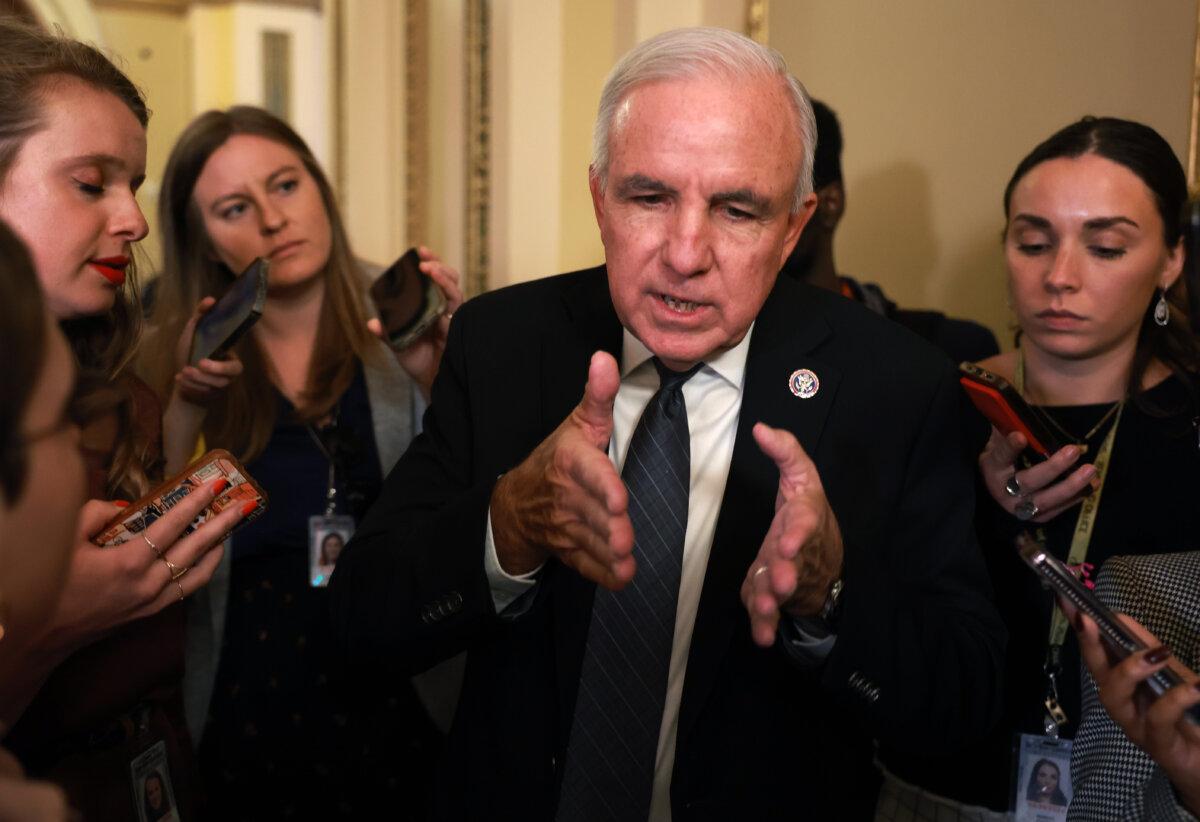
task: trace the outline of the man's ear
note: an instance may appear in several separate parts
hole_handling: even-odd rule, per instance
[[[604,211],[602,183],[598,173],[594,166],[589,166],[588,175],[589,190],[591,194],[594,212],[598,224],[602,229],[604,220]]]
[[[818,203],[816,193],[810,193],[805,198],[799,210],[788,214],[788,225],[784,240],[779,266],[782,267],[795,246],[806,224],[814,218]]]
[[[830,232],[835,230],[844,212],[845,204],[845,190],[841,181],[834,181],[821,188],[818,192],[818,202],[817,213],[814,219],[818,220],[821,227]]]

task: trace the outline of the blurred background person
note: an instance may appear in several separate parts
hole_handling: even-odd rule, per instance
[[[1082,719],[1073,752],[1074,793],[1068,819],[1192,820],[1200,816],[1200,725],[1182,715],[1200,700],[1200,621],[1200,551],[1147,556],[1114,557],[1105,564],[1096,581],[1096,595],[1112,609],[1126,615],[1121,617],[1132,632],[1146,643],[1148,650],[1118,663],[1108,651],[1090,618],[1074,618],[1084,662]],[[1170,664],[1182,676],[1183,683],[1155,701],[1138,687],[1151,674]]]
[[[167,162],[160,202],[164,263],[151,320],[154,335],[144,350],[147,372],[168,403],[168,418],[193,422],[170,448],[178,457],[193,450],[198,436],[237,455],[274,500],[263,517],[234,536],[228,582],[197,603],[191,623],[190,702],[196,717],[207,715],[200,755],[212,809],[220,818],[312,815],[328,818],[354,817],[386,807],[401,815],[420,816],[441,737],[409,683],[352,705],[341,689],[350,675],[339,666],[330,644],[326,590],[313,584],[314,541],[329,528],[311,525],[344,515],[358,521],[377,495],[383,478],[414,436],[445,344],[449,316],[462,301],[456,273],[423,248],[421,269],[443,291],[447,311],[420,340],[393,354],[368,327],[370,281],[378,272],[355,260],[329,183],[305,142],[284,122],[260,108],[239,107],[202,114],[182,133]],[[262,318],[233,349],[245,372],[222,390],[185,364],[188,339],[199,299],[219,295],[258,256],[269,261],[268,296]],[[436,676],[425,696],[446,725],[458,693]]]
[[[845,212],[847,197],[841,167],[843,142],[840,124],[833,110],[821,101],[812,100],[818,135],[813,171],[815,191],[818,197],[817,208],[783,267],[781,274],[839,293],[908,328],[944,350],[954,362],[981,360],[1000,352],[993,333],[975,322],[951,318],[938,311],[899,309],[875,283],[863,283],[839,273],[834,258],[835,234]]]
[[[9,355],[0,373],[0,521],[0,681],[6,681],[57,605],[70,564],[79,510],[85,499],[85,479],[79,429],[70,415],[76,369],[68,346],[53,317],[46,311],[28,251],[5,224],[0,221],[0,349]],[[0,749],[0,820],[67,820],[72,814],[62,789],[49,783],[25,780],[21,766],[9,752]],[[8,729],[0,724],[0,737]]]
[[[220,559],[219,540],[244,514],[233,507],[180,540],[181,531],[213,497],[213,486],[192,494],[144,531],[144,538],[119,550],[99,549],[86,539],[161,477],[161,410],[151,391],[127,370],[140,331],[131,253],[148,228],[134,197],[145,170],[147,108],[138,90],[106,57],[92,47],[0,19],[0,214],[29,248],[49,311],[61,324],[79,368],[80,393],[76,405],[88,421],[82,435],[90,497],[119,501],[85,505],[64,592],[56,611],[0,687],[0,716],[13,726],[7,742],[31,772],[63,784],[73,804],[92,818],[127,818],[135,814],[130,785],[130,760],[158,745],[182,803],[194,802],[193,762],[181,705],[184,613],[178,602],[207,582]],[[168,563],[193,570],[176,581]]]
[[[1200,534],[1200,459],[1196,439],[1196,375],[1200,354],[1190,329],[1180,277],[1185,257],[1180,218],[1187,192],[1183,169],[1168,144],[1150,127],[1126,120],[1088,117],[1064,127],[1020,161],[1004,193],[1006,223],[1004,245],[1012,304],[1019,326],[1020,348],[980,363],[1016,386],[1042,421],[1068,444],[1042,463],[1027,463],[1023,435],[1002,436],[994,430],[979,462],[982,490],[976,525],[1010,637],[1005,668],[1005,708],[1000,724],[983,744],[934,761],[882,754],[882,761],[895,777],[942,796],[922,798],[942,808],[967,804],[977,819],[980,808],[1000,812],[1009,809],[1014,734],[1074,736],[1081,714],[1078,647],[1050,596],[1014,551],[1014,536],[1030,528],[1053,554],[1088,574],[1116,553],[1157,553],[1189,549]],[[1066,714],[1061,726],[1049,716],[1048,699]],[[902,790],[894,780],[885,791]]]

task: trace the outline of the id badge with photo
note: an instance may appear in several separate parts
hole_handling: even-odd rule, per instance
[[[130,765],[132,789],[139,822],[179,822],[179,816],[172,785],[165,742],[160,740],[134,759]]]
[[[1073,792],[1070,771],[1072,740],[1044,735],[1020,734],[1015,743],[1013,786],[1011,805],[1015,822],[1059,822],[1066,819],[1068,806]]]
[[[341,552],[349,541],[355,530],[355,523],[353,517],[345,515],[315,515],[309,517],[309,582],[311,587],[326,587]]]

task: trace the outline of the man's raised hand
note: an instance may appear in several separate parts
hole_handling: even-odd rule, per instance
[[[785,611],[796,616],[811,616],[820,612],[832,583],[842,574],[843,544],[837,520],[829,505],[816,467],[791,433],[758,422],[752,433],[760,449],[776,463],[780,474],[774,518],[757,556],[747,573],[741,589],[741,598],[748,612],[754,641],[765,648],[773,644],[781,612]]]
[[[620,383],[617,363],[611,355],[599,351],[592,356],[584,396],[568,417],[523,462],[498,480],[491,499],[491,517],[494,542],[500,564],[507,573],[517,575],[533,571],[552,556],[597,583],[615,591],[631,581],[636,567],[632,554],[634,536],[627,509],[629,494],[606,452],[613,427],[613,405]]]

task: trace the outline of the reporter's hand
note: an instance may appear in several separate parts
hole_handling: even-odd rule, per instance
[[[611,433],[613,404],[620,382],[616,361],[608,353],[598,352],[592,356],[584,397],[568,417],[523,462],[498,480],[491,499],[491,515],[494,543],[502,569],[513,575],[531,572],[552,556],[589,579],[614,591],[629,583],[635,571],[633,529],[628,514],[628,492],[606,452]]]
[[[1017,458],[1027,445],[1027,440],[1020,432],[1012,432],[1006,437],[993,427],[989,440],[979,458],[979,470],[989,493],[999,506],[1015,517],[1018,505],[1024,502],[1033,502],[1038,512],[1030,521],[1043,523],[1081,502],[1087,495],[1095,490],[1096,467],[1090,463],[1081,465],[1067,473],[1080,457],[1080,449],[1073,445],[1064,446],[1046,460],[1028,468],[1018,470],[1016,466]],[[1006,485],[1015,476],[1021,493],[1016,497],[1008,493]]]
[[[460,286],[460,275],[455,269],[441,261],[438,255],[424,245],[417,248],[420,259],[419,269],[436,284],[446,300],[446,306],[441,317],[418,339],[402,350],[394,353],[400,365],[416,383],[427,401],[445,349],[449,326],[453,314],[463,302],[463,293]],[[387,338],[381,322],[375,317],[367,322],[370,332],[386,342]]]
[[[153,614],[198,590],[210,580],[223,555],[223,538],[253,507],[234,506],[209,519],[189,535],[181,536],[182,532],[225,486],[223,478],[191,492],[142,533],[118,546],[100,549],[89,539],[123,508],[114,503],[95,500],[87,502],[81,512],[76,548],[59,605],[43,640],[47,645],[62,649],[74,649],[91,641],[118,625]],[[175,580],[169,563],[177,569]]]
[[[818,470],[791,432],[757,423],[752,432],[761,450],[777,464],[780,476],[773,520],[755,561],[751,564],[741,588],[741,597],[749,615],[754,642],[767,648],[773,644],[782,611],[797,616],[811,616],[820,612],[830,588],[840,575],[843,564],[843,542],[838,523],[825,495]]]
[[[82,818],[69,804],[63,790],[53,783],[27,779],[19,762],[6,750],[0,748],[0,822],[73,822]]]
[[[197,305],[195,312],[183,328],[176,347],[176,361],[177,371],[172,395],[178,395],[179,399],[192,405],[207,406],[238,377],[242,374],[243,365],[233,352],[227,353],[223,359],[203,358],[195,365],[188,364],[197,322],[216,305],[216,298],[206,296]]]
[[[1118,663],[1101,640],[1096,623],[1067,604],[1064,608],[1076,628],[1083,660],[1095,680],[1100,701],[1111,718],[1121,727],[1132,742],[1145,751],[1161,766],[1184,804],[1193,814],[1200,815],[1200,727],[1188,719],[1183,712],[1200,701],[1200,678],[1170,654],[1154,636],[1136,621],[1122,613],[1117,617],[1150,649],[1132,655]],[[1156,699],[1138,686],[1153,673],[1167,666],[1172,667],[1183,678],[1183,683]],[[1148,657],[1162,656],[1158,661],[1152,663]]]

